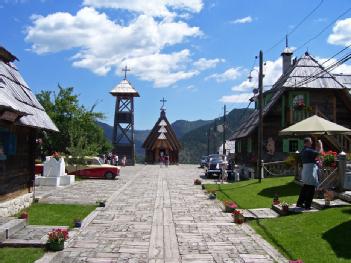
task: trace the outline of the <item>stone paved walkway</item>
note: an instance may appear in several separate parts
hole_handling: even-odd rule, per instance
[[[149,262],[155,263],[168,262],[172,263],[181,262],[185,263],[192,262],[288,262],[279,253],[257,235],[253,231],[248,225],[234,225],[229,215],[222,212],[216,201],[208,200],[201,187],[193,185],[193,180],[199,176],[200,172],[195,166],[183,165],[160,169],[158,166],[144,166],[128,167],[124,169],[120,180],[116,181],[115,190],[108,201],[107,206],[97,212],[95,218],[68,243],[64,251],[58,253],[51,261],[57,263],[89,262],[96,263],[119,262]]]

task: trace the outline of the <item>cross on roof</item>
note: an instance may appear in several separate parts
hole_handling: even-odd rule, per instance
[[[167,100],[165,100],[164,96],[161,101],[160,99],[160,102],[162,102],[161,110],[165,110],[164,105],[165,107],[165,102],[167,102]]]
[[[121,70],[124,71],[124,79],[128,78],[127,77],[127,71],[131,71],[130,70],[127,66],[127,65]]]

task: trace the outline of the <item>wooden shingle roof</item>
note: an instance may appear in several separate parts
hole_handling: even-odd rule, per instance
[[[270,92],[272,96],[269,102],[263,107],[263,117],[267,114],[287,89],[344,89],[351,85],[351,84],[346,84],[347,82],[351,83],[351,78],[344,77],[344,78],[339,77],[328,72],[319,62],[306,52],[306,53],[295,62],[285,74],[280,77],[273,86],[271,90],[265,92],[265,93]],[[240,126],[233,134],[230,138],[230,140],[234,140],[246,137],[251,134],[258,125],[259,117],[257,108],[252,113]],[[306,81],[305,80],[311,76],[318,76],[315,78],[311,78]]]
[[[157,143],[161,143],[160,140],[163,140],[162,145],[169,145],[172,151],[179,151],[181,148],[181,146],[172,127],[167,118],[164,110],[162,110],[159,119],[158,119],[150,133],[144,142],[142,146],[144,148],[150,150],[154,150],[154,147]],[[162,128],[166,130],[166,132],[162,133],[159,133],[160,127],[164,127]],[[164,138],[161,139],[159,138],[160,134],[163,134]]]
[[[58,129],[47,114],[44,109],[20,74],[14,64],[5,59],[0,55],[0,109],[16,112],[20,117],[15,124],[54,131],[58,131]]]

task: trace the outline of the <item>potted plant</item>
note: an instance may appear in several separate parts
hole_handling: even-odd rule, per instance
[[[232,214],[234,221],[234,223],[239,224],[240,224],[244,223],[245,219],[245,218],[241,212],[242,211],[236,210],[234,210],[234,212]]]
[[[330,206],[330,201],[334,200],[335,194],[335,192],[331,190],[325,190],[323,194],[325,202],[326,207],[327,206]]]
[[[296,259],[298,260],[289,260],[289,263],[302,263],[304,262],[300,259]]]
[[[195,179],[194,181],[194,185],[201,185],[202,184],[200,179]]]
[[[272,201],[273,205],[279,205],[280,203],[279,197],[277,193],[274,195],[273,202]]]
[[[336,167],[336,159],[337,153],[332,151],[327,151],[322,154],[323,165],[326,167]]]
[[[224,206],[224,212],[229,213],[233,213],[236,208],[238,207],[236,203],[232,201],[227,201],[227,200],[223,202]]]
[[[282,214],[287,215],[289,211],[289,204],[286,202],[284,202],[281,204],[282,208]]]
[[[29,214],[27,214],[29,213],[25,211],[21,213],[19,217],[19,219],[24,219],[28,221]]]
[[[46,248],[50,251],[60,251],[64,249],[64,243],[68,238],[68,231],[65,229],[61,229],[57,228],[59,229],[54,229],[50,232],[48,234],[48,239],[46,244]]]
[[[106,200],[99,200],[97,201],[96,202],[99,207],[105,207],[106,205]]]
[[[209,199],[214,200],[212,199],[216,199],[216,191],[215,190],[211,190],[207,192],[209,192]]]
[[[80,219],[74,219],[74,227],[76,228],[80,228],[82,224],[82,220]]]

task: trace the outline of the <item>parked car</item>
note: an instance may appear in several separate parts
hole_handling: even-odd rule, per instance
[[[221,164],[225,163],[228,164],[227,156],[219,154],[212,154],[208,156],[208,162],[205,168],[205,174],[207,177],[214,176],[218,176],[222,173]],[[231,172],[231,166],[229,165],[227,165],[227,172]]]
[[[41,163],[35,163],[35,174],[38,175],[43,175],[43,164]]]
[[[208,160],[208,156],[202,156],[201,160],[200,161],[200,167],[203,168],[207,165]]]
[[[83,164],[78,164],[76,165],[72,164],[72,161],[67,160],[66,165],[66,172],[69,174],[87,178],[96,178],[115,179],[116,176],[119,176],[120,171],[120,167],[112,165],[106,164],[101,163],[100,159],[97,157],[84,157],[83,162]]]

